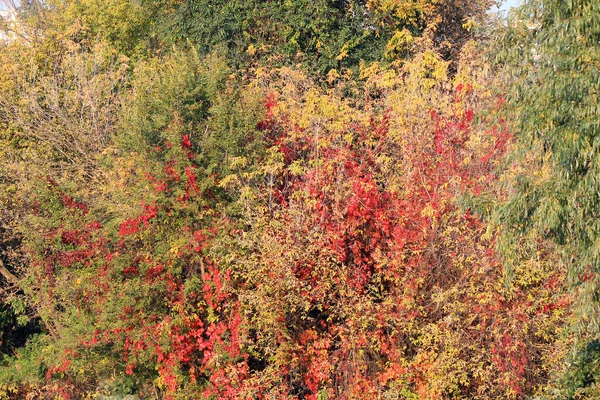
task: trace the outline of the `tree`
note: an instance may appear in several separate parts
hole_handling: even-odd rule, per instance
[[[332,69],[356,68],[361,60],[366,62],[405,59],[411,54],[413,46],[407,47],[398,36],[423,38],[427,45],[443,51],[447,58],[454,58],[469,35],[469,22],[485,18],[485,13],[492,4],[492,0],[482,0],[467,2],[453,0],[439,1],[426,0],[413,2],[344,0],[340,1],[321,0],[313,1],[300,0],[290,1],[187,0],[180,3],[148,2],[154,4],[160,4],[164,37],[175,41],[190,40],[203,53],[212,51],[215,47],[228,50],[238,66],[255,63],[276,66],[301,64],[305,68],[322,76]]]
[[[355,104],[340,92],[323,93],[297,72],[285,69],[264,79],[272,83],[265,120],[258,124],[272,143],[256,184],[244,189],[247,218],[253,228],[241,237],[242,255],[232,258],[233,273],[245,282],[238,290],[253,378],[270,395],[302,396],[308,398],[437,398],[452,397],[485,398],[518,398],[531,393],[548,378],[541,366],[556,355],[554,327],[562,318],[566,299],[556,296],[563,276],[548,259],[518,267],[516,284],[505,288],[501,263],[494,250],[494,236],[485,234],[485,222],[458,205],[461,197],[495,191],[493,167],[505,149],[509,135],[501,126],[488,131],[474,121],[474,107],[486,98],[467,84],[450,86],[446,63],[437,53],[425,52],[399,70],[365,71],[367,92],[380,99],[376,101],[368,95]],[[243,173],[227,181],[243,181]]]
[[[503,238],[484,219],[511,192],[502,188],[496,169],[511,143],[511,134],[498,114],[497,99],[488,87],[495,81],[481,56],[482,48],[465,40],[489,1],[427,0],[403,1],[190,1],[58,1],[22,3],[23,40],[0,45],[0,253],[2,283],[12,296],[0,307],[0,397],[79,398],[135,394],[142,398],[475,398],[517,398],[538,394],[564,347],[556,330],[568,317],[563,266],[556,267],[555,244],[535,236],[512,260],[513,279],[508,286],[496,242]],[[29,334],[19,343],[10,333],[30,320],[34,325],[20,327]],[[596,354],[593,344],[580,356],[581,366]],[[577,377],[586,383],[593,369]]]
[[[513,194],[497,215],[507,232],[515,232],[506,242],[505,247],[514,247],[518,236],[531,235],[554,241],[568,272],[576,319],[570,327],[575,343],[570,363],[565,368],[565,379],[557,383],[560,398],[576,398],[597,395],[600,370],[600,354],[597,350],[600,328],[600,258],[598,215],[600,211],[600,198],[597,187],[600,172],[599,157],[600,130],[597,97],[600,83],[598,38],[600,34],[600,5],[597,1],[579,0],[570,1],[537,0],[526,2],[512,17],[506,30],[498,61],[506,64],[508,111],[514,117],[517,143],[511,158],[518,167],[507,171],[512,183]]]

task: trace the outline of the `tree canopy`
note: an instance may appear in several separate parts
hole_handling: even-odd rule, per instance
[[[14,7],[16,22],[1,25],[7,34],[0,44],[0,330],[0,399],[43,398],[73,399],[130,395],[140,399],[372,399],[594,398],[599,394],[599,278],[596,219],[599,203],[596,178],[599,6],[594,0],[528,0],[504,22],[488,12],[494,1],[425,0],[259,1],[217,0],[34,0]]]

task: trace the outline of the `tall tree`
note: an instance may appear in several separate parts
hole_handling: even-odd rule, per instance
[[[539,237],[553,240],[560,250],[562,263],[567,267],[571,285],[571,293],[576,320],[569,328],[576,343],[566,374],[556,387],[562,387],[559,398],[580,398],[597,394],[600,380],[600,243],[600,193],[597,188],[600,177],[600,110],[598,106],[598,94],[600,90],[600,2],[593,0],[529,0],[510,19],[498,58],[499,62],[507,65],[507,95],[510,113],[516,122],[517,140],[512,159],[518,167],[507,172],[512,179],[514,194],[498,214],[507,231],[516,233],[510,238],[506,235],[505,248],[515,248],[515,239],[533,233]]]

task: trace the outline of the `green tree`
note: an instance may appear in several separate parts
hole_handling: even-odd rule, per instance
[[[580,398],[597,395],[600,378],[600,354],[597,350],[600,336],[600,193],[597,188],[600,177],[600,110],[598,106],[598,94],[600,90],[600,46],[600,3],[593,0],[530,0],[510,18],[497,61],[506,64],[506,82],[510,118],[515,120],[516,141],[511,160],[514,166],[506,172],[513,186],[513,194],[497,215],[507,231],[503,245],[510,254],[518,244],[518,239],[534,233],[537,238],[546,238],[556,243],[570,278],[572,302],[575,318],[568,330],[576,344],[564,378],[557,381],[556,388],[558,398]]]
[[[415,37],[425,39],[414,46],[431,46],[442,50],[448,58],[456,57],[461,46],[469,36],[470,24],[475,19],[484,18],[486,10],[494,3],[490,0],[479,0],[466,3],[458,0],[382,1],[344,0],[241,1],[237,0],[185,0],[181,2],[151,0],[147,3],[158,9],[161,22],[159,30],[164,38],[177,41],[190,40],[204,53],[216,48],[227,49],[238,66],[243,66],[253,62],[261,64],[269,63],[276,66],[302,63],[303,67],[313,72],[326,73],[331,69],[356,67],[360,61],[392,61],[398,58],[406,58],[414,52],[404,44],[413,41],[404,39]]]

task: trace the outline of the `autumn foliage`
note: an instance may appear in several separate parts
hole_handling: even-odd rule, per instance
[[[0,256],[7,296],[0,314],[3,332],[30,325],[24,343],[0,348],[0,398],[79,398],[132,395],[144,399],[521,399],[544,394],[574,338],[560,329],[573,317],[570,307],[574,299],[556,244],[538,232],[514,237],[513,251],[505,251],[506,225],[494,222],[495,212],[515,199],[515,175],[525,167],[510,157],[519,139],[514,124],[506,120],[506,99],[489,88],[503,84],[488,63],[472,29],[484,18],[489,1],[478,1],[466,6],[450,1],[379,1],[330,3],[310,24],[284,7],[305,12],[303,3],[294,1],[269,11],[254,3],[214,2],[216,8],[197,10],[194,2],[148,2],[147,8],[116,0],[105,9],[89,1],[23,5],[24,42],[7,42],[0,47],[0,55],[11,67],[0,81],[1,166]],[[199,25],[216,9],[240,13],[222,16],[225,25],[198,44]],[[348,20],[353,24],[335,41],[321,43],[339,28],[335,23]]]

